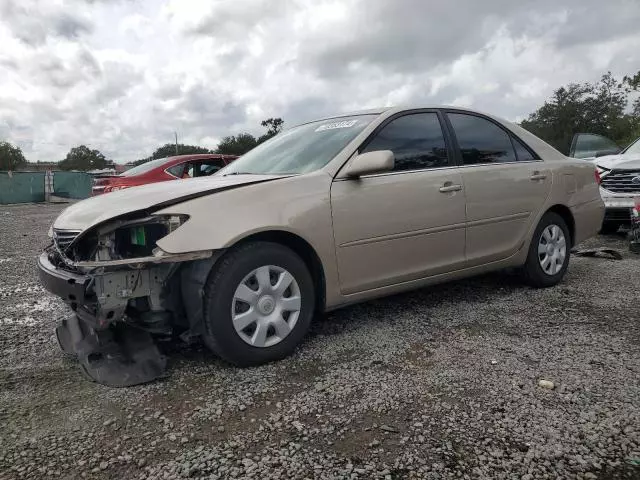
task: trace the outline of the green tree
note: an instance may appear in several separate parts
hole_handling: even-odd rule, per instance
[[[243,155],[258,145],[258,141],[254,136],[249,133],[239,133],[241,134],[224,137],[217,146],[216,153],[231,155]]]
[[[261,124],[262,126],[267,128],[267,132],[258,138],[258,144],[259,144],[267,140],[281,132],[283,128],[284,122],[281,118],[270,118],[262,121]]]
[[[97,169],[102,169],[107,167],[108,163],[105,157],[100,151],[93,149],[93,150],[84,145],[80,145],[71,149],[63,160],[59,164],[60,169],[65,170],[78,170],[85,171]]]
[[[135,166],[145,163],[151,160],[169,157],[176,155],[176,143],[167,143],[155,150],[150,157],[143,158],[133,162]],[[200,154],[213,153],[212,151],[204,147],[193,145],[177,144],[178,155],[195,154]]]
[[[204,147],[193,145],[178,144],[176,148],[176,144],[167,143],[154,151],[149,159],[157,159],[164,158],[176,155],[176,150],[178,155],[195,154],[202,154],[211,153],[210,150]]]
[[[15,170],[21,167],[26,166],[27,162],[20,148],[2,140],[0,143],[0,170]]]
[[[258,145],[281,132],[285,121],[279,118],[269,118],[260,122],[263,127],[267,128],[267,132],[257,138],[247,132],[225,137],[221,140],[216,149],[216,153],[234,155],[243,155]]]
[[[556,90],[548,101],[521,123],[522,126],[546,141],[565,154],[569,152],[573,135],[580,132],[600,134],[608,137],[622,145],[626,145],[637,136],[640,117],[632,111],[628,111],[629,93],[632,88],[633,79],[617,81],[610,72],[603,76],[598,83],[569,84]]]

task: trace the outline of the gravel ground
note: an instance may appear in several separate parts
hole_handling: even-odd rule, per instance
[[[125,478],[130,479],[217,478],[385,478],[576,478],[587,479],[640,478],[640,338],[638,297],[640,258],[629,254],[623,236],[595,238],[589,245],[617,247],[625,257],[622,261],[573,257],[565,282],[556,288],[538,291],[523,287],[512,274],[496,274],[417,291],[341,310],[317,321],[306,341],[292,358],[262,367],[243,370],[232,368],[197,347],[174,347],[169,354],[169,377],[164,381],[126,389],[111,389],[84,380],[74,363],[63,358],[51,335],[57,318],[65,312],[65,306],[40,288],[34,270],[35,257],[45,242],[47,229],[62,207],[54,205],[0,206],[0,478]],[[540,387],[539,380],[553,381],[554,389]]]

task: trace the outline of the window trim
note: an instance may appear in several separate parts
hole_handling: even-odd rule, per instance
[[[367,178],[383,176],[413,173],[452,168],[457,168],[454,159],[454,152],[448,130],[444,121],[444,117],[440,109],[432,108],[420,108],[416,109],[410,109],[395,113],[384,120],[365,138],[355,150],[353,154],[348,158],[338,170],[334,177],[334,181],[343,180],[353,180],[349,178],[339,178],[340,173],[354,156],[359,154],[386,125],[398,118],[409,115],[425,113],[435,113],[439,122],[447,151],[448,161],[449,165],[441,167],[385,172],[374,174],[364,175],[358,178]]]
[[[516,163],[530,163],[536,161],[542,161],[539,156],[532,151],[525,142],[515,135],[510,133],[511,142],[516,156]],[[532,156],[532,160],[519,160],[518,152],[515,146],[515,142],[519,142],[523,147]],[[513,163],[511,162],[505,162],[508,163]]]
[[[184,174],[184,168],[187,162],[189,161],[183,161],[185,162],[178,163],[164,169],[164,172],[170,176],[176,179],[180,179],[183,177],[179,177],[170,172],[169,169],[173,168],[177,166],[181,166],[183,174]]]
[[[460,168],[467,168],[491,165],[499,165],[522,164],[538,162],[544,162],[523,140],[514,133],[498,122],[490,117],[479,113],[465,110],[447,109],[443,109],[442,112],[445,118],[447,128],[450,130],[451,140],[456,152],[456,159],[457,163]],[[494,162],[471,164],[464,164],[462,153],[458,143],[454,128],[449,118],[449,114],[459,114],[473,116],[486,120],[495,125],[508,135],[516,161],[506,162]],[[518,160],[517,152],[514,143],[514,138],[518,140],[532,156],[533,160]]]
[[[193,163],[194,165],[194,172],[195,174],[196,167],[206,162],[215,161],[217,161],[222,162],[222,166],[220,166],[217,171],[209,175],[204,175],[206,176],[204,177],[213,175],[219,171],[226,166],[224,159],[212,157],[213,158],[202,158],[192,159],[185,163]],[[201,178],[201,176],[199,175],[191,178]]]
[[[441,128],[447,151],[447,159],[449,164],[445,167],[433,167],[436,168],[445,168],[452,166],[451,162],[453,151],[451,147],[451,143],[440,111],[437,109],[430,108],[432,109],[414,109],[406,110],[397,113],[384,120],[380,125],[379,124],[360,145],[355,152],[360,154],[361,150],[367,147],[378,133],[390,123],[401,117],[426,113],[435,113]],[[423,169],[416,169],[419,170],[428,170],[428,168]]]
[[[230,164],[234,159],[239,158],[231,155],[225,155],[220,154],[207,158],[195,158],[184,160],[183,162],[177,163],[169,167],[166,167],[163,171],[174,178],[178,179],[182,179],[182,177],[178,177],[169,172],[169,169],[178,166],[183,166],[183,175],[184,173],[184,166],[190,162],[203,161],[217,160],[222,161],[223,165],[218,169],[220,170]]]

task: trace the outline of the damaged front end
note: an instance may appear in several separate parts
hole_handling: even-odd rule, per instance
[[[192,305],[186,306],[183,299],[182,284],[202,284],[213,262],[214,252],[210,251],[176,254],[170,254],[157,247],[156,242],[171,233],[189,219],[185,216],[175,215],[168,216],[139,214],[104,223],[84,232],[51,228],[52,243],[38,258],[38,268],[41,281],[46,289],[62,298],[73,309],[73,314],[61,321],[55,332],[62,351],[77,358],[84,373],[96,382],[111,386],[127,386],[149,382],[164,375],[166,361],[153,339],[157,337],[170,338],[181,334],[183,338],[198,335],[197,327],[201,306],[194,309],[193,303],[201,303],[200,299],[187,299]]]

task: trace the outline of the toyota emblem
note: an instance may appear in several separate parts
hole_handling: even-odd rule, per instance
[[[633,177],[631,180],[632,183],[637,185],[640,184],[640,176],[635,176],[637,177]]]

